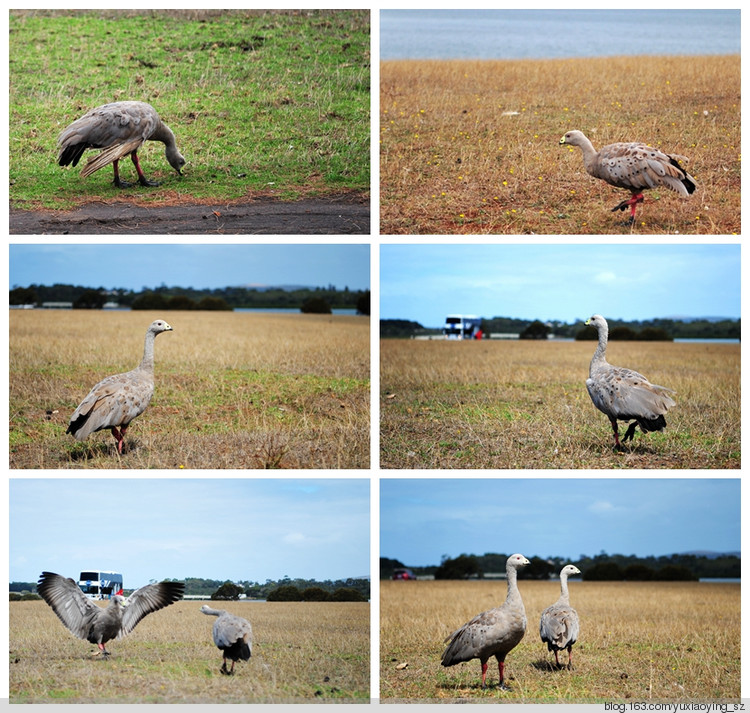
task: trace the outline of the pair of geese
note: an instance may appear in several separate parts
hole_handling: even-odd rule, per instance
[[[497,660],[499,673],[499,687],[504,690],[508,689],[504,682],[504,665],[507,654],[520,643],[526,631],[527,621],[524,605],[517,585],[517,570],[531,563],[523,554],[513,554],[506,560],[507,598],[501,606],[481,613],[444,639],[450,642],[442,656],[442,665],[447,667],[475,659],[480,659],[482,688],[486,688],[486,678],[489,659],[494,656]],[[554,652],[556,665],[560,667],[558,651],[568,650],[568,669],[572,664],[572,647],[576,643],[579,632],[579,620],[577,612],[571,607],[567,581],[569,576],[581,573],[578,567],[568,564],[560,572],[561,593],[558,600],[541,613],[539,631],[542,642],[547,644],[548,650]]]
[[[126,599],[120,593],[113,595],[107,607],[102,609],[85,596],[74,580],[52,572],[42,572],[37,587],[37,592],[52,609],[65,626],[77,637],[97,645],[100,655],[109,656],[105,646],[108,641],[125,636],[147,615],[172,604],[183,598],[185,583],[165,581],[140,587]],[[204,605],[199,609],[204,614],[218,617],[213,626],[212,634],[214,642],[224,656],[220,673],[233,676],[235,661],[251,659],[252,631],[249,621],[222,610],[217,610]],[[232,660],[231,669],[227,669],[227,659]]]
[[[138,150],[146,140],[164,142],[167,161],[179,174],[186,161],[177,148],[174,134],[150,104],[136,101],[125,101],[106,104],[92,109],[61,132],[58,141],[59,147],[58,164],[76,166],[85,150],[90,148],[103,150],[99,154],[91,158],[80,174],[85,177],[111,163],[114,171],[114,184],[122,189],[131,185],[120,178],[118,165],[120,160],[130,155],[135,167],[140,184],[144,186],[159,186],[156,182],[148,180],[142,170],[137,154]],[[624,142],[607,145],[597,152],[588,138],[580,130],[566,132],[559,143],[581,147],[586,172],[610,185],[631,191],[631,198],[618,204],[613,211],[630,209],[630,223],[634,223],[637,204],[643,202],[643,190],[662,187],[672,190],[687,198],[697,189],[696,180],[682,168],[679,162],[688,160],[683,156],[665,153],[643,143]]]
[[[632,370],[610,365],[606,360],[606,349],[608,337],[608,324],[602,315],[594,315],[585,323],[598,330],[598,345],[590,365],[590,372],[586,385],[594,405],[609,418],[613,431],[616,450],[623,450],[618,431],[618,420],[631,422],[621,442],[632,440],[637,426],[645,433],[651,431],[663,431],[666,426],[665,414],[675,403],[668,395],[672,390],[651,383],[641,374]],[[122,453],[125,434],[130,422],[142,413],[150,402],[154,389],[154,341],[157,335],[174,329],[163,320],[155,320],[147,329],[142,362],[134,370],[108,377],[96,384],[72,415],[66,432],[80,440],[97,431],[109,428],[116,441],[118,453]]]

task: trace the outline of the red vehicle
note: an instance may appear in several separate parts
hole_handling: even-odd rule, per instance
[[[393,571],[392,580],[416,580],[417,578],[410,569],[406,568],[398,568]]]

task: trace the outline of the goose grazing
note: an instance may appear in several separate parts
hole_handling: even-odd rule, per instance
[[[112,639],[121,638],[132,631],[141,620],[149,614],[170,605],[183,597],[185,584],[180,582],[164,582],[147,585],[136,590],[127,599],[119,594],[112,596],[106,608],[101,608],[84,595],[74,580],[51,572],[42,572],[37,587],[37,592],[47,603],[66,627],[76,636],[98,646],[100,655],[108,656],[109,652],[105,648],[105,644]]]
[[[580,570],[573,565],[568,564],[561,570],[560,575],[561,594],[557,602],[543,611],[540,620],[540,635],[542,642],[546,643],[549,651],[554,651],[556,664],[559,668],[558,651],[568,649],[568,669],[572,664],[572,648],[578,638],[579,628],[579,620],[577,612],[570,605],[568,586],[567,580],[570,575],[580,574]]]
[[[205,614],[219,617],[214,623],[212,632],[214,642],[223,654],[223,663],[219,671],[225,675],[233,675],[235,662],[241,659],[245,661],[249,660],[251,656],[252,638],[252,629],[250,623],[243,618],[234,615],[224,610],[217,610],[203,604],[199,610]],[[231,669],[227,670],[227,658],[232,661]]]
[[[174,133],[161,120],[155,109],[147,103],[136,101],[121,101],[107,104],[94,108],[63,130],[58,139],[59,150],[58,161],[59,166],[77,165],[84,151],[90,148],[104,150],[89,160],[80,173],[83,178],[111,163],[114,171],[114,184],[119,188],[126,188],[133,185],[120,179],[118,165],[119,160],[131,155],[141,186],[159,186],[158,182],[148,180],[141,169],[137,151],[146,140],[161,141],[166,145],[166,159],[179,175],[186,161],[177,149]]]
[[[527,621],[523,602],[517,586],[517,569],[530,564],[529,560],[521,554],[513,554],[506,561],[507,587],[506,601],[500,606],[479,614],[445,639],[450,642],[442,656],[442,665],[447,667],[476,658],[480,659],[482,675],[482,689],[486,687],[486,677],[489,657],[494,656],[498,662],[499,678],[499,687],[504,690],[509,690],[504,682],[504,664],[507,654],[520,642],[524,635]]]
[[[623,450],[619,437],[617,420],[632,421],[622,439],[623,443],[632,440],[637,424],[644,432],[655,431],[663,431],[666,426],[664,415],[676,403],[666,394],[675,392],[665,387],[652,384],[641,374],[629,369],[610,365],[606,360],[606,351],[608,336],[608,326],[605,318],[600,315],[594,315],[585,323],[598,330],[598,345],[590,364],[590,373],[585,385],[596,408],[608,416],[612,426],[615,442],[614,450]]]
[[[143,357],[140,365],[131,371],[107,377],[94,386],[72,415],[66,433],[70,433],[78,440],[84,440],[90,433],[109,428],[116,440],[118,453],[122,453],[124,437],[130,422],[142,413],[150,402],[154,389],[154,339],[160,333],[174,330],[169,324],[162,320],[155,320],[146,332]]]
[[[581,131],[573,130],[564,134],[559,143],[563,145],[579,146],[582,150],[585,169],[592,176],[603,180],[613,186],[631,191],[631,198],[618,204],[612,212],[630,207],[630,222],[634,223],[637,204],[645,200],[641,191],[661,186],[675,191],[683,197],[688,198],[697,188],[696,180],[679,165],[679,160],[687,161],[686,157],[675,154],[666,154],[643,143],[616,143],[605,146],[597,153],[591,142]]]

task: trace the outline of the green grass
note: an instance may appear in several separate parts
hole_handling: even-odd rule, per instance
[[[252,198],[259,193],[285,198],[369,189],[370,81],[369,12],[355,10],[282,12],[228,11],[80,12],[10,11],[10,197],[13,207],[69,207],[93,198],[132,197],[154,202]],[[108,166],[85,180],[78,175],[81,165],[69,171],[57,166],[57,137],[62,129],[94,106],[124,99],[150,102],[176,134],[178,147],[188,161],[181,179],[166,162],[162,144],[148,141],[141,152],[147,176],[164,182],[160,188],[116,189],[112,184],[112,171]],[[126,180],[135,174],[129,160],[121,166]]]

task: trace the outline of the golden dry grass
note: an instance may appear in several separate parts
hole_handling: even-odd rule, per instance
[[[386,699],[474,699],[519,702],[549,701],[678,700],[738,699],[740,695],[740,584],[724,583],[614,583],[570,582],[571,602],[581,617],[581,635],[573,650],[573,669],[554,670],[554,658],[539,638],[538,627],[540,612],[559,597],[559,582],[519,581],[528,620],[526,636],[505,660],[510,693],[497,690],[497,667],[493,658],[489,669],[487,690],[481,691],[480,664],[476,660],[445,669],[440,664],[444,638],[479,612],[499,605],[505,598],[506,584],[498,581],[448,582],[381,582],[381,698]],[[409,666],[397,671],[400,662]]]
[[[381,340],[381,467],[388,468],[740,468],[740,344],[614,342],[609,345],[609,362],[638,370],[653,382],[675,390],[677,405],[667,415],[667,430],[662,433],[636,434],[634,441],[625,453],[614,453],[610,421],[593,406],[585,386],[595,342],[481,341],[467,342],[404,340]]]
[[[369,378],[369,319],[361,317],[213,312],[174,312],[159,314],[146,312],[50,311],[10,311],[10,466],[21,468],[95,467],[104,468],[363,468],[369,467],[370,405]],[[146,328],[155,317],[166,318],[175,330],[158,336],[155,346],[155,394],[146,412],[133,422],[125,439],[130,449],[119,458],[109,431],[94,434],[81,444],[65,433],[71,413],[96,382],[109,375],[133,369],[140,361]]]
[[[388,61],[381,64],[381,232],[397,234],[597,234],[620,233],[740,234],[740,56],[698,57],[624,57],[554,60],[485,61]],[[572,129],[581,129],[597,147],[617,141],[641,141],[690,158],[687,167],[700,186],[689,201],[668,190],[648,190],[635,227],[623,227],[623,214],[609,211],[628,194],[586,175],[579,148],[559,146],[560,136]]]
[[[250,662],[237,662],[234,677],[220,675],[221,653],[214,645],[210,633],[215,619],[199,613],[200,602],[181,601],[144,619],[128,637],[108,643],[109,659],[91,655],[97,647],[70,635],[44,601],[10,603],[10,698],[11,702],[224,703],[369,700],[369,605],[365,603],[221,603],[221,607],[248,619],[253,627],[253,648]]]

